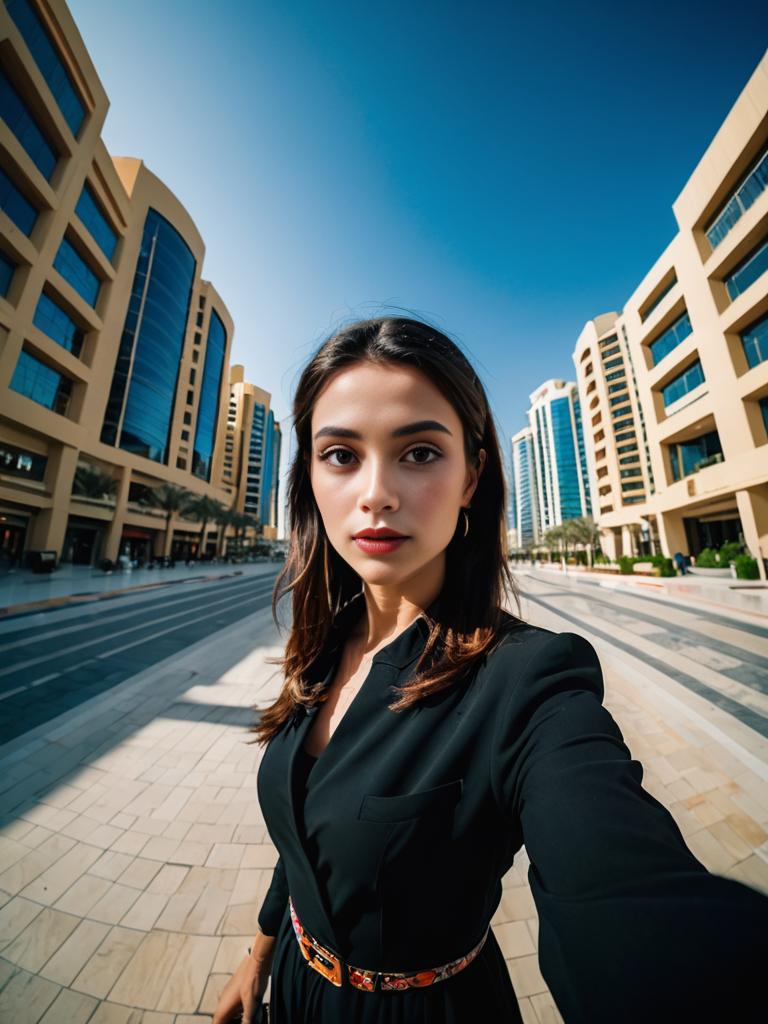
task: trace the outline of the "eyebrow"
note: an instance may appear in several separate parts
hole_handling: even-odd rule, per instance
[[[395,438],[431,430],[440,431],[452,436],[451,431],[443,424],[435,420],[422,420],[396,428],[390,436]],[[349,428],[335,426],[326,426],[317,431],[314,436],[315,440],[327,435],[362,440],[362,434]]]

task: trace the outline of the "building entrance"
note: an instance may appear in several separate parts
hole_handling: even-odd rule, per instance
[[[731,542],[743,543],[743,535],[740,518],[737,510],[733,509],[708,517],[699,518],[687,517],[683,519],[689,548],[689,553],[695,557],[705,548],[711,548],[718,550],[724,543]]]
[[[19,523],[7,522],[7,516],[5,521],[0,520],[0,573],[13,569],[21,564],[27,527]]]
[[[67,528],[60,558],[60,563],[70,563],[76,565],[95,565],[101,556],[103,525],[101,521],[82,518],[70,518]]]

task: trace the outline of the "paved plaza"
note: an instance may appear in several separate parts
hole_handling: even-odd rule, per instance
[[[183,570],[164,586],[133,590],[142,580],[79,579],[67,589],[63,577],[51,583],[56,606],[44,610],[44,585],[15,581],[12,599],[0,580],[0,604],[11,611],[0,623],[0,697],[12,690],[18,733],[0,746],[0,1020],[23,1024],[185,1024],[210,1021],[219,993],[250,943],[276,858],[255,796],[259,749],[248,741],[254,706],[270,702],[280,687],[277,669],[267,660],[280,652],[282,639],[272,622],[268,599],[275,565]],[[605,671],[607,701],[633,754],[645,767],[644,786],[671,811],[695,855],[711,869],[768,892],[768,615],[762,605],[766,591],[754,590],[745,608],[723,591],[670,591],[570,578],[554,570],[529,569],[519,573],[524,617],[551,629],[581,632],[595,644]],[[547,1024],[561,1020],[537,966],[537,918],[526,880],[527,863],[523,850],[508,875],[493,926],[509,965],[526,1024]],[[101,657],[110,667],[109,680],[82,699],[61,702],[80,667]],[[216,628],[181,632],[175,622],[191,599],[201,622],[208,607]],[[140,669],[126,676],[116,650],[145,652]],[[61,652],[58,668],[50,663],[57,644]]]

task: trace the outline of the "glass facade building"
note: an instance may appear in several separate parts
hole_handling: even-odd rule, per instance
[[[85,116],[85,108],[76,90],[72,80],[33,5],[27,0],[5,0],[8,12],[15,23],[73,135],[77,136]]]
[[[517,543],[519,548],[527,549],[538,541],[538,512],[536,499],[533,439],[530,430],[524,430],[514,437],[512,443],[512,470],[514,498],[514,518],[513,525],[517,531]]]
[[[25,103],[14,87],[4,71],[0,67],[0,115],[45,179],[49,180],[58,162],[58,153],[39,126]]]
[[[212,461],[216,435],[227,338],[224,326],[216,311],[211,311],[204,365],[203,378],[199,403],[192,462],[192,473],[208,482],[211,478]]]
[[[167,463],[169,436],[196,264],[193,254],[181,236],[170,223],[151,207],[145,221],[141,245],[101,434],[102,441],[161,463]]]
[[[559,502],[559,521],[578,517],[583,514],[578,475],[577,456],[574,440],[574,431],[571,420],[571,404],[568,398],[558,398],[551,402],[552,436],[558,482]]]
[[[274,440],[274,415],[271,409],[266,418],[264,437],[264,456],[262,464],[262,482],[260,508],[260,520],[262,524],[270,522],[270,503],[272,492],[272,481],[274,462],[274,454],[273,450]]]

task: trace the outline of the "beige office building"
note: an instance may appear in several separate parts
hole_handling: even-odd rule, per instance
[[[223,468],[223,481],[228,485],[234,485],[237,495],[236,508],[238,512],[258,517],[262,523],[264,539],[276,539],[278,522],[278,474],[281,440],[280,426],[270,408],[271,397],[268,392],[244,380],[244,366],[236,364],[230,369],[229,398]]]
[[[731,540],[742,540],[756,559],[763,579],[768,546],[768,53],[762,60],[673,205],[679,230],[619,314],[607,314],[587,324],[573,352],[586,425],[590,413],[603,419],[584,431],[598,494],[597,518],[604,534],[604,546],[611,554],[652,552],[658,545],[665,554],[693,554]],[[636,451],[621,451],[617,436],[598,435],[611,420],[612,385],[624,382]],[[624,377],[608,379],[613,370],[598,354],[614,336],[624,363]],[[633,463],[620,461],[631,453]],[[637,483],[630,492],[625,481]]]
[[[139,557],[168,553],[181,557],[202,553],[199,523],[140,504],[147,491],[167,483],[217,500],[229,509],[238,505],[237,481],[224,479],[224,448],[233,322],[217,290],[202,277],[205,246],[192,219],[173,193],[137,159],[111,158],[100,137],[109,102],[66,4],[10,0],[0,8],[0,112],[3,120],[0,144],[0,543],[6,558],[18,560],[32,550],[54,550],[61,560],[89,564],[124,553]],[[209,552],[220,542],[215,524],[205,532]],[[94,470],[104,474],[105,492],[93,486]],[[82,487],[82,474],[90,474],[90,486]]]

